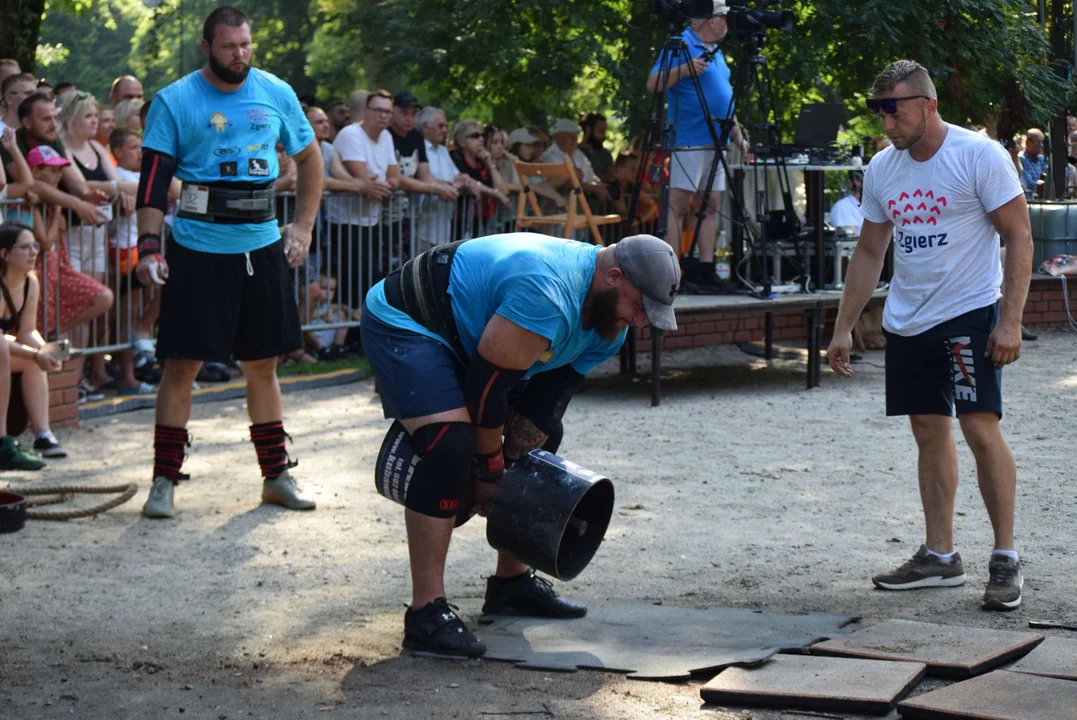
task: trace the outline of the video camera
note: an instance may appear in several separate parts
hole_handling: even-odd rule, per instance
[[[736,34],[763,32],[769,28],[783,32],[791,32],[795,22],[793,11],[778,9],[764,10],[747,7],[747,0],[728,0],[728,8],[726,16],[730,32]]]
[[[648,6],[657,15],[668,22],[675,24],[683,24],[693,19],[708,19],[716,14],[715,10],[725,10],[730,31],[734,33],[751,33],[774,29],[784,32],[791,31],[795,21],[793,11],[779,9],[765,10],[747,7],[747,0],[648,0]],[[762,4],[766,4],[767,0],[762,0]]]

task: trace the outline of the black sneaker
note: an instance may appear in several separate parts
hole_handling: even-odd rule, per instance
[[[1023,341],[1036,341],[1039,336],[1029,331],[1026,327],[1022,325],[1021,328],[1021,337]]]
[[[68,454],[65,448],[59,442],[54,435],[50,433],[49,435],[35,439],[33,449],[44,458],[66,458]]]
[[[982,601],[982,609],[1006,611],[1015,609],[1020,606],[1022,599],[1023,577],[1020,561],[1006,555],[993,553],[989,563],[989,580]]]
[[[561,597],[553,590],[550,582],[537,576],[532,568],[515,578],[499,578],[495,576],[488,578],[485,600],[482,610],[483,614],[550,618],[563,619],[584,617],[587,611],[586,606]]]
[[[456,613],[454,607],[448,604],[445,598],[438,598],[417,611],[410,608],[405,613],[405,635],[403,646],[417,652],[458,657],[478,657],[486,653],[486,646],[473,635]]]

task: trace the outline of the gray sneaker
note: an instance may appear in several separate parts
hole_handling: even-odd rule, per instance
[[[956,551],[950,561],[946,562],[929,553],[926,545],[921,545],[916,554],[893,572],[873,576],[872,581],[876,587],[886,590],[906,590],[929,587],[953,587],[962,585],[967,581],[960,556]]]
[[[159,476],[154,478],[149,497],[143,507],[142,514],[148,518],[169,518],[173,517],[174,485],[170,478]]]
[[[263,503],[277,504],[293,510],[312,510],[316,508],[316,502],[312,499],[303,495],[301,490],[296,484],[289,471],[286,470],[273,480],[266,480],[263,485],[262,499]]]
[[[1021,603],[1022,599],[1023,577],[1020,561],[1005,555],[993,553],[989,563],[989,573],[990,577],[982,601],[982,608],[986,610],[993,610],[1006,611],[1016,609]]]

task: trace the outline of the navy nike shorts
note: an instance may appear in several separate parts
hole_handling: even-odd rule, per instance
[[[886,412],[887,416],[938,414],[953,417],[955,408],[958,416],[974,412],[992,412],[1002,417],[1002,373],[986,355],[986,344],[999,319],[998,302],[989,306],[974,310],[942,323],[918,335],[906,337],[884,331],[887,342],[885,354],[885,378]]]

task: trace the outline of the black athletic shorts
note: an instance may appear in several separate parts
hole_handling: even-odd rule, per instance
[[[228,254],[205,253],[186,248],[172,240],[165,251],[170,274],[163,288],[157,353],[158,357],[208,361],[259,360],[281,355],[301,348],[303,343],[291,272],[283,248],[283,242],[279,241],[250,253]]]
[[[974,412],[993,412],[1002,417],[1002,373],[985,354],[988,337],[997,324],[999,315],[998,303],[966,313],[915,336],[905,337],[886,332],[885,373],[886,411],[887,416],[933,414],[953,416],[955,407],[958,415]]]

